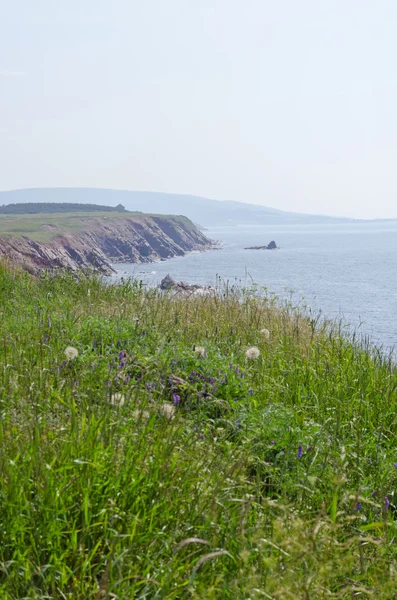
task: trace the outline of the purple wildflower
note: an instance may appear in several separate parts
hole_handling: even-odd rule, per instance
[[[125,378],[124,382],[125,380],[125,384],[128,384],[130,382],[131,378],[129,375]]]
[[[309,452],[313,450],[313,446],[309,446],[307,449],[307,452]]]
[[[355,508],[355,512],[359,512],[361,510],[362,506],[360,501],[357,501]]]
[[[178,406],[180,404],[181,400],[180,395],[173,393],[172,395],[172,399],[175,406]]]
[[[147,382],[145,382],[145,387],[147,391],[150,391],[151,387],[151,384]]]
[[[388,510],[390,505],[390,501],[388,497],[386,495],[385,500],[385,509]]]
[[[377,494],[377,490],[374,490],[371,495],[371,497],[374,499],[375,498]]]
[[[303,449],[302,445],[299,445],[298,449],[297,456],[299,459],[302,457],[303,453]]]
[[[270,440],[270,445],[275,445],[275,441],[273,439],[271,442]]]
[[[393,463],[393,465],[396,469],[397,467],[397,462]]]

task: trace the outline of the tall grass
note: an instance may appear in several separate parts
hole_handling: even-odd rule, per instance
[[[66,275],[35,277],[3,267],[0,273],[0,438],[0,598],[77,598],[128,598],[195,599],[396,598],[395,490],[397,481],[396,418],[397,401],[395,364],[388,358],[343,336],[339,328],[248,290],[225,289],[216,296],[183,298],[146,289],[129,280],[113,286],[92,277]],[[260,349],[259,358],[249,360],[245,353],[250,346]],[[76,348],[79,356],[66,358],[65,348]]]

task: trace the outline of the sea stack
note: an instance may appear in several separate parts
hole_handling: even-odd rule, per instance
[[[278,247],[275,241],[273,239],[268,245],[260,246],[247,247],[244,249],[253,250],[273,250],[278,249]]]

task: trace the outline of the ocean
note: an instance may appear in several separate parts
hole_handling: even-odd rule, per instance
[[[290,299],[295,305],[306,306],[316,313],[320,311],[324,317],[342,320],[346,329],[355,330],[362,336],[369,336],[374,343],[389,351],[397,345],[397,221],[381,221],[377,222],[348,222],[343,224],[311,225],[234,226],[206,229],[207,236],[220,242],[220,250],[193,253],[162,262],[142,265],[122,264],[113,265],[117,270],[117,277],[134,276],[149,285],[157,285],[168,272],[175,279],[197,284],[215,285],[217,277],[230,284],[250,286],[253,282],[284,299]],[[246,246],[263,245],[267,244],[274,239],[280,248],[274,251],[244,250]]]

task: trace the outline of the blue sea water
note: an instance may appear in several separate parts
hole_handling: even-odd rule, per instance
[[[232,284],[249,285],[253,282],[284,298],[292,298],[296,304],[305,304],[315,311],[321,311],[325,317],[340,319],[363,335],[369,335],[373,341],[387,350],[397,346],[397,221],[377,222],[354,222],[322,225],[236,226],[208,229],[206,235],[221,242],[221,250],[193,253],[163,262],[143,265],[115,264],[119,276],[133,276],[150,285],[157,285],[168,272],[176,279],[199,284],[215,284],[217,275]],[[273,238],[281,249],[274,251],[244,250],[246,246],[267,244]]]

